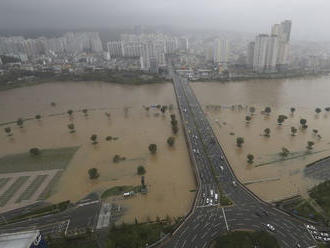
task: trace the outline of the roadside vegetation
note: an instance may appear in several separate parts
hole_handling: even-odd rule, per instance
[[[125,185],[121,186],[115,186],[106,190],[102,193],[101,198],[104,199],[113,196],[118,196],[123,194],[123,193],[132,191],[136,192],[136,193],[141,191],[141,186],[130,186]]]
[[[143,72],[131,71],[104,70],[100,71],[86,71],[80,74],[66,73],[57,74],[53,72],[26,71],[22,70],[18,70],[14,71],[11,71],[0,76],[0,90],[5,90],[13,88],[21,87],[43,83],[53,81],[95,81],[110,82],[120,84],[127,84],[140,85],[145,84],[160,83],[166,81],[166,80],[156,75]]]
[[[328,180],[314,187],[310,192],[310,197],[314,199],[317,203],[318,205],[322,207],[328,218],[330,218],[330,193],[329,195],[330,189],[330,180]]]
[[[1,222],[1,224],[16,223],[14,222],[22,221],[28,219],[42,216],[46,215],[53,214],[66,210],[70,205],[71,204],[70,201],[66,201],[56,204],[48,205],[24,214],[18,215],[10,219],[7,219],[6,222]]]

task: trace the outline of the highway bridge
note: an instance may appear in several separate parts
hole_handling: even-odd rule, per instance
[[[198,101],[187,80],[175,74],[170,66],[169,73],[173,80],[174,87],[186,137],[198,184],[198,189],[194,205],[191,213],[186,218],[182,225],[174,232],[169,241],[165,243],[162,247],[174,248],[201,248],[208,247],[209,243],[222,233],[233,230],[265,230],[270,231],[266,224],[271,224],[275,229],[272,233],[277,239],[281,247],[288,248],[298,247],[298,243],[301,247],[316,247],[316,242],[311,234],[303,223],[289,215],[277,209],[270,204],[262,201],[238,181],[214,133]],[[233,202],[230,206],[221,206],[219,199],[221,195],[228,198]],[[215,199],[215,194],[219,195],[218,199]]]

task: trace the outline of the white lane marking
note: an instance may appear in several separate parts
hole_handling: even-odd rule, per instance
[[[67,234],[67,232],[70,222],[70,218],[67,223],[67,225],[64,233],[66,237]]]
[[[222,210],[225,222],[227,231],[229,231],[229,229],[226,217],[225,212],[223,207]]]

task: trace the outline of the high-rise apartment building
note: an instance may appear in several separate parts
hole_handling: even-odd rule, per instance
[[[263,72],[265,69],[266,61],[267,45],[269,37],[267,34],[260,34],[256,37],[255,41],[253,57],[253,70],[257,72]]]
[[[248,64],[253,66],[253,70],[257,72],[271,72],[287,70],[289,62],[289,45],[291,30],[291,21],[286,20],[278,24],[273,24],[270,37],[269,35],[261,34],[257,36],[255,42],[249,44],[247,53],[248,55]]]
[[[228,63],[229,57],[229,42],[228,40],[224,40],[216,39],[214,43],[214,57],[213,59],[214,63],[224,64]]]
[[[248,46],[247,55],[247,64],[251,67],[253,67],[254,53],[255,46],[255,42],[249,42]]]

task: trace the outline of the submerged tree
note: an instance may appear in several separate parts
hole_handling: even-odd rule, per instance
[[[74,133],[75,131],[75,127],[73,123],[68,124],[67,126],[70,131],[70,133]]]
[[[23,128],[23,124],[24,120],[21,118],[19,118],[16,122],[17,125],[21,128]]]
[[[98,143],[97,140],[97,136],[98,135],[94,134],[92,136],[91,134],[90,140],[92,141],[92,145],[93,143],[94,145]]]
[[[296,110],[294,107],[291,107],[290,110],[291,114],[293,115]]]
[[[175,143],[175,137],[172,136],[168,138],[167,141],[167,142],[169,146],[173,146]]]
[[[5,127],[4,129],[6,133],[8,136],[12,136],[13,134],[11,132],[11,128],[9,127]]]
[[[310,150],[313,149],[314,143],[313,141],[308,141],[307,143],[307,147],[306,148]]]
[[[247,115],[245,118],[247,124],[249,124],[251,120],[251,116]]]
[[[73,114],[73,110],[69,109],[67,112],[67,113],[71,118]]]
[[[178,127],[176,126],[172,126],[172,130],[174,134],[177,134],[178,130]]]
[[[40,154],[40,149],[36,147],[30,149],[30,154],[36,156]]]
[[[111,118],[111,113],[109,112],[105,112],[106,117],[109,119]]]
[[[271,112],[271,107],[265,107],[264,113],[265,112],[268,116]]]
[[[88,109],[83,109],[82,111],[86,117],[87,115],[88,117]]]
[[[150,144],[148,148],[151,153],[154,154],[157,152],[157,145],[155,144]]]
[[[316,114],[319,114],[321,111],[321,107],[320,109],[319,107],[315,109]]]
[[[249,112],[253,115],[255,113],[256,109],[254,106],[250,106],[252,107],[249,107]]]
[[[248,163],[252,164],[254,159],[254,155],[250,154],[247,155]]]
[[[302,118],[301,120],[300,118],[300,122],[302,129],[305,129],[309,126],[306,125],[307,121],[307,120]]]
[[[238,147],[241,147],[244,142],[244,138],[242,137],[237,137],[236,142]]]
[[[36,120],[40,120],[41,119],[41,115],[39,114],[38,113],[35,117]]]
[[[97,179],[99,176],[98,170],[95,168],[90,168],[88,171],[89,178],[92,179]]]
[[[287,118],[287,116],[283,115],[279,115],[277,120],[278,124],[278,125],[282,125],[282,124]]]
[[[290,152],[286,147],[282,147],[280,154],[281,156],[286,157],[287,157]]]
[[[270,137],[271,129],[269,128],[265,128],[264,131],[264,136],[269,137]]]
[[[291,129],[291,135],[294,136],[295,136],[295,135],[297,132],[298,131],[296,127],[292,126]]]
[[[145,166],[141,166],[141,165],[137,167],[137,174],[140,175],[144,175],[146,172],[145,168],[143,167]]]
[[[318,132],[318,130],[316,129],[314,129],[312,130],[314,135],[316,135]]]

